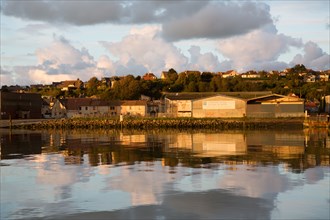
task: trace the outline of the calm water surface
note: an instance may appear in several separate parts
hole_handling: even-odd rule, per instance
[[[94,131],[82,130],[60,131],[48,131],[0,130],[1,142],[1,219],[170,219],[330,219],[330,143],[329,130],[268,131],[180,131],[176,130],[160,131],[121,131],[102,130]]]

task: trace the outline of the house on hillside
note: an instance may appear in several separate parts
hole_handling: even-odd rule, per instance
[[[170,72],[166,71],[162,71],[160,78],[163,80],[166,80],[168,77],[168,73]]]
[[[329,76],[326,72],[322,72],[317,76],[317,80],[325,82],[328,82],[329,80]]]
[[[121,101],[121,110],[120,114],[124,115],[139,116],[146,116],[147,114],[147,101],[145,100],[128,100],[124,101]]]
[[[32,93],[22,93],[6,92],[0,91],[0,119],[37,119],[41,118],[42,100],[41,96],[40,94]]]
[[[242,78],[247,79],[252,79],[250,78],[254,79],[257,78],[261,78],[261,75],[254,71],[250,71],[246,73],[242,73],[241,76]]]
[[[238,72],[234,70],[231,70],[227,71],[223,73],[222,72],[222,76],[223,78],[234,77],[238,75]]]
[[[62,81],[58,84],[56,84],[56,87],[61,89],[61,91],[67,91],[76,89],[80,89],[84,87],[84,83],[79,79],[75,80],[70,80]]]
[[[158,78],[152,73],[145,73],[147,74],[143,75],[142,79],[145,80],[155,80]]]
[[[304,80],[304,82],[309,82],[307,83],[314,82],[316,81],[316,76],[311,74],[307,74],[309,75],[305,75]]]

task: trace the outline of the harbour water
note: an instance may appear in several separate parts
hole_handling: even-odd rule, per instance
[[[202,130],[152,130],[148,131],[120,130],[56,130],[35,131],[2,129],[0,133],[1,139],[1,219],[330,219],[330,140],[329,131],[325,129],[305,130],[222,131]]]

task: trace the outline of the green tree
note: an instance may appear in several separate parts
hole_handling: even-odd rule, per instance
[[[214,75],[212,73],[208,72],[203,72],[201,75],[201,81],[204,82],[211,82],[212,79]]]
[[[198,86],[196,82],[194,81],[190,81],[190,83],[184,88],[184,92],[198,92]]]
[[[210,89],[210,83],[201,81],[198,83],[198,91],[201,92],[208,92],[212,91]]]
[[[93,77],[90,79],[89,80],[86,85],[86,95],[90,97],[90,96],[97,95],[98,93],[98,88],[101,84],[101,82],[96,78],[98,77]]]
[[[150,81],[146,80],[141,80],[143,81],[140,81],[141,94],[151,97],[153,99],[158,99],[160,98],[162,94],[161,93],[163,86],[163,84],[161,80],[154,80]]]
[[[222,77],[218,75],[214,76],[211,80],[210,85],[210,91],[215,92],[216,92],[220,91],[222,82]]]
[[[133,75],[129,75],[121,79],[114,84],[113,93],[113,98],[123,100],[130,100],[139,99],[141,94],[141,90],[140,83],[139,85],[140,80],[136,80]]]
[[[168,75],[168,81],[170,84],[174,83],[177,79],[178,78],[178,74],[172,67],[170,70],[169,68]]]

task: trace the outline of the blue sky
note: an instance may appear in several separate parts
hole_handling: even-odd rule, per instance
[[[240,72],[251,70],[281,70],[302,62],[306,67],[318,70],[330,69],[329,59],[330,5],[329,0],[321,1],[186,1],[95,1],[15,0],[1,0],[1,85],[25,85],[41,83],[45,84],[57,81],[79,78],[86,81],[92,77],[117,76],[130,74],[141,75],[147,72],[153,72],[156,76],[160,76],[161,71],[173,68],[179,72],[186,70],[195,70],[216,72],[234,69]]]

